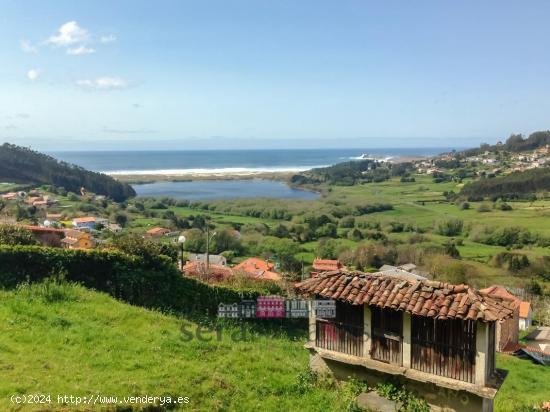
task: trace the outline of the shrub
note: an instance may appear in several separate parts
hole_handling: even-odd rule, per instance
[[[478,206],[477,211],[482,213],[489,212],[491,211],[491,207],[487,204],[485,203],[483,203]]]
[[[22,227],[14,225],[0,225],[0,244],[11,245],[35,245],[36,243],[35,239],[30,231]]]
[[[437,222],[436,227],[436,232],[441,235],[446,236],[456,236],[461,234],[463,229],[464,224],[462,220],[458,219],[451,218]]]
[[[352,216],[346,216],[339,220],[339,226],[342,228],[353,228],[355,225],[355,218]]]

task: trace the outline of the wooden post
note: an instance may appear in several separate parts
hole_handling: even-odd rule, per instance
[[[403,334],[402,353],[402,357],[403,367],[411,368],[411,353],[412,349],[411,336],[411,325],[412,323],[411,314],[404,312],[403,315]]]
[[[364,320],[363,343],[363,357],[370,359],[371,343],[372,343],[371,338],[371,324],[372,326],[371,311],[369,305],[364,304]]]

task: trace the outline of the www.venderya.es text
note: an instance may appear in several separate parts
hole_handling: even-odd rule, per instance
[[[53,404],[66,405],[156,405],[160,406],[175,405],[182,405],[190,403],[190,398],[186,396],[152,396],[148,395],[128,396],[102,395],[103,394],[85,395],[81,396],[60,394],[55,395],[49,394],[15,394],[10,397],[11,404],[22,404],[49,405]]]

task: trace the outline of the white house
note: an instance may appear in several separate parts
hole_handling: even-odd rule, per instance
[[[522,301],[519,306],[519,329],[521,330],[525,330],[532,326],[532,309],[530,303],[531,302]]]

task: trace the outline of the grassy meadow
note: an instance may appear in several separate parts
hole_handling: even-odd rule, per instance
[[[245,335],[248,341],[232,341],[231,334],[240,337],[240,331],[233,326],[223,330],[221,341],[217,341],[215,333],[202,333],[209,341],[189,340],[182,329],[195,333],[197,324],[181,318],[124,304],[104,294],[91,291],[79,286],[50,284],[46,283],[23,287],[16,291],[0,291],[0,353],[0,410],[16,410],[8,398],[13,394],[65,394],[79,396],[101,395],[124,396],[163,395],[188,396],[191,402],[181,410],[200,411],[304,410],[341,410],[352,398],[345,385],[311,386],[307,378],[307,351],[303,349],[304,333],[281,330],[260,331],[248,330]],[[20,410],[45,410],[40,405]],[[60,405],[53,404],[51,410],[60,410]],[[75,410],[75,406],[66,405],[65,410]],[[82,405],[78,410],[90,410]]]

